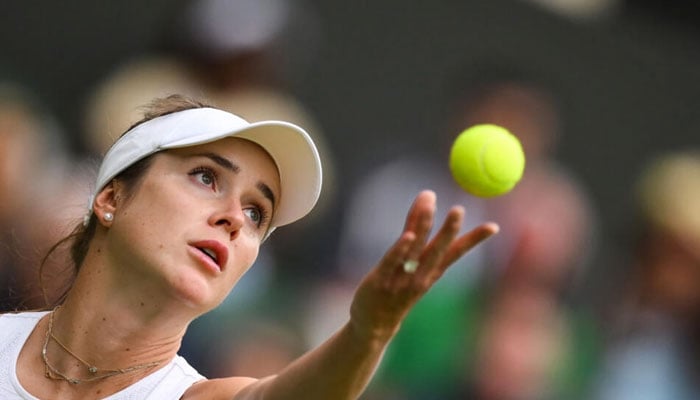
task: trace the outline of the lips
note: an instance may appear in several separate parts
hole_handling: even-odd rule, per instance
[[[228,255],[228,249],[221,243],[215,240],[205,240],[190,243],[189,245],[193,247],[199,254],[204,256],[204,259],[209,261],[216,266],[219,271],[223,271],[227,263]]]

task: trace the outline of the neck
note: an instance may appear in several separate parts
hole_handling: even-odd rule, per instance
[[[127,282],[104,263],[98,262],[88,255],[63,305],[53,315],[52,333],[57,340],[51,340],[48,347],[50,358],[56,368],[66,373],[83,368],[69,352],[62,350],[64,346],[87,363],[103,369],[121,369],[154,362],[169,361],[176,355],[187,327],[196,315],[174,299],[160,292],[155,284],[148,286],[149,280],[142,277],[133,278]]]
[[[99,315],[92,312],[91,307],[82,307],[83,311],[64,305],[41,320],[24,345],[17,362],[17,376],[22,386],[35,396],[41,398],[59,398],[70,399],[103,398],[127,387],[167,364],[174,356],[179,345],[179,338],[149,344],[131,339],[124,341],[124,337],[134,336],[114,335],[104,328],[110,321],[88,323],[96,318],[84,317],[80,314]],[[85,331],[79,326],[90,326]],[[65,331],[74,333],[66,336]],[[124,331],[115,330],[115,334]]]
[[[23,386],[36,397],[69,399],[102,398],[125,388],[163,367],[176,356],[188,324],[198,315],[199,309],[188,306],[157,279],[140,276],[126,266],[110,264],[99,247],[93,247],[89,252],[62,306],[39,322],[22,349],[17,364],[17,376]]]
[[[51,352],[53,362],[58,369],[63,364],[75,366],[78,357],[86,363],[104,369],[121,369],[148,363],[169,361],[175,356],[179,348],[184,331],[174,334],[154,332],[158,328],[150,329],[143,327],[158,326],[147,322],[139,328],[137,323],[141,318],[122,312],[110,312],[107,308],[97,309],[81,304],[74,304],[67,300],[63,306],[52,313],[52,324],[51,331],[47,330],[47,335],[51,334],[48,341],[48,348]]]
[[[45,335],[44,343],[42,347],[41,356],[44,364],[45,376],[48,378],[59,381],[64,381],[76,385],[83,383],[87,383],[100,381],[109,378],[122,375],[142,373],[163,364],[166,360],[153,361],[126,367],[119,367],[109,368],[99,367],[93,363],[86,361],[80,356],[75,353],[58,338],[53,332],[54,320],[60,306],[49,313],[48,324]],[[82,365],[85,369],[84,374],[88,376],[84,376],[67,375],[55,366],[49,359],[48,353],[49,345],[53,342],[60,346],[60,350],[62,350],[80,363],[76,366]]]
[[[53,310],[48,317],[43,330],[41,354],[44,375],[54,381],[53,385],[66,384],[76,390],[88,390],[97,387],[110,391],[114,391],[132,384],[165,365],[176,356],[185,328],[172,321],[161,330],[165,318],[152,312],[145,312],[137,308],[127,308],[119,301],[110,302],[103,299],[93,304],[89,299],[97,301],[95,296],[79,296],[80,290],[71,292],[62,306]],[[79,289],[80,285],[73,287]]]

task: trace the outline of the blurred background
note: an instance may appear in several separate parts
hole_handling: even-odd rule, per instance
[[[42,253],[81,220],[99,156],[138,116],[138,106],[157,96],[179,93],[198,97],[250,119],[286,119],[305,126],[319,143],[326,176],[320,205],[306,220],[274,233],[257,264],[220,308],[193,323],[182,352],[206,376],[232,374],[264,376],[324,339],[345,320],[353,288],[397,235],[414,194],[426,187],[436,190],[442,212],[454,202],[467,205],[470,225],[487,218],[501,223],[502,234],[461,262],[418,306],[391,347],[365,399],[697,399],[695,367],[700,355],[694,344],[700,321],[700,166],[700,68],[700,5],[679,0],[463,0],[347,2],[312,0],[167,0],[104,2],[77,0],[66,2],[5,0],[0,8],[0,302],[3,310],[44,306],[38,271]],[[458,190],[448,174],[447,157],[451,141],[465,126],[483,122],[501,123],[522,139],[528,162],[524,179],[513,192],[495,200],[476,199]],[[43,279],[48,298],[61,287],[65,262],[47,259]]]

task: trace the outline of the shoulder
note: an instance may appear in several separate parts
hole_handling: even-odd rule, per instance
[[[236,396],[241,394],[243,389],[261,380],[258,379],[245,377],[230,377],[226,378],[203,380],[192,385],[183,396],[181,400],[196,400],[201,399],[214,400],[221,399],[232,400]]]

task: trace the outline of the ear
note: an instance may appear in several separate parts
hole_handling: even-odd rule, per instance
[[[113,180],[105,186],[95,197],[93,204],[94,213],[98,220],[103,226],[108,227],[112,224],[112,221],[117,209],[119,197],[118,193],[119,191],[119,184],[114,180]],[[105,218],[105,214],[111,214],[113,218]]]

